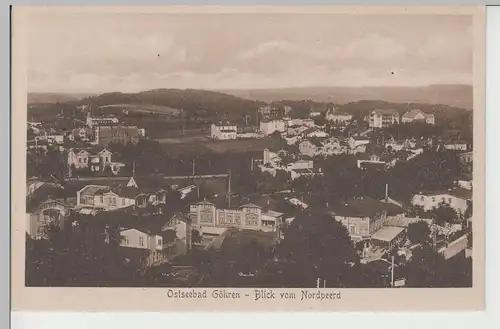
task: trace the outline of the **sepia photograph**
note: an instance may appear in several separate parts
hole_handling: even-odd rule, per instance
[[[43,288],[67,295],[84,293],[71,288],[120,288],[121,293],[152,288],[164,299],[231,303],[238,300],[339,302],[364,287],[383,295],[396,292],[407,299],[418,291],[422,304],[429,302],[420,288],[447,296],[446,287],[483,295],[484,181],[484,129],[481,58],[484,17],[480,7],[461,7],[438,10],[363,8],[321,9],[225,10],[223,6],[204,10],[150,10],[106,8],[47,8],[19,8],[19,20],[14,22],[13,46],[17,48],[18,71],[16,121],[13,137],[18,158],[13,174],[13,234],[19,289]],[[469,303],[477,308],[477,298]]]

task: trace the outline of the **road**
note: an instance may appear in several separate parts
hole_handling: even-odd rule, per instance
[[[199,175],[195,175],[173,176],[161,176],[166,180],[173,179],[171,180],[180,179],[199,179],[222,178],[228,178],[230,174],[226,173],[223,173],[225,174],[217,174]],[[68,181],[100,181],[98,180],[106,181],[110,179],[115,180],[121,180],[125,181],[130,179],[130,177],[129,176],[121,177],[117,177],[112,176],[108,177],[73,177],[68,179]]]

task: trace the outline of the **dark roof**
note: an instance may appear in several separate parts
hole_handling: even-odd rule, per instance
[[[396,205],[389,203],[382,202],[371,198],[364,197],[362,198],[353,199],[343,204],[338,204],[334,206],[330,207],[331,212],[335,215],[350,217],[371,217],[377,214],[385,211],[389,215],[394,215],[404,213],[404,209]]]
[[[163,228],[176,214],[172,212],[168,212],[165,214],[160,215],[138,216],[127,216],[120,220],[120,226],[125,229],[136,229],[142,232],[149,234],[160,234]]]

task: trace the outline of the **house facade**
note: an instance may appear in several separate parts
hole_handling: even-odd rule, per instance
[[[34,209],[26,213],[26,233],[33,239],[47,239],[46,229],[51,226],[58,227],[62,230],[64,228],[69,211],[69,207],[63,202],[49,199],[39,205]]]
[[[74,208],[84,215],[87,211],[89,215],[92,210],[96,210],[111,211],[128,207],[135,205],[135,198],[121,196],[114,192],[109,186],[87,185],[77,192],[77,204]]]
[[[271,211],[263,212],[262,208],[253,204],[244,205],[237,209],[219,209],[212,203],[204,201],[190,205],[190,209],[189,218],[191,219],[193,227],[198,229],[201,233],[208,232],[213,232],[212,228],[226,229],[231,227],[268,232],[278,232],[281,226],[281,222],[283,214]]]
[[[265,135],[270,135],[274,133],[275,132],[284,132],[286,129],[286,125],[284,121],[279,119],[266,119],[262,121],[259,123],[260,131]]]
[[[93,171],[102,171],[112,163],[112,152],[105,148],[98,150],[90,150],[90,152],[85,149],[69,149],[67,155],[67,163],[69,167],[73,166],[77,169],[89,168]]]
[[[120,232],[121,239],[120,246],[127,250],[139,251],[139,263],[144,267],[149,267],[162,264],[179,256],[187,254],[191,250],[192,242],[192,231],[191,220],[186,216],[182,214],[175,214],[168,218],[166,222],[159,225],[151,225],[151,223],[144,223],[140,222],[129,227],[124,227]]]
[[[435,118],[434,114],[429,114],[422,111],[418,109],[415,109],[408,111],[403,115],[401,119],[402,123],[422,122],[428,124],[434,125],[435,123]]]
[[[404,218],[404,211],[401,207],[368,198],[359,198],[350,201],[343,205],[339,205],[332,210],[331,213],[337,221],[341,222],[348,231],[353,241],[357,241],[370,240],[373,234],[374,234],[386,225],[389,221]]]
[[[90,112],[87,112],[86,121],[87,126],[91,128],[93,128],[100,125],[114,125],[119,123],[119,121],[117,117],[111,115],[106,117],[93,117]]]
[[[237,139],[237,133],[238,129],[237,125],[228,123],[221,123],[217,124],[212,124],[210,130],[210,135],[212,139],[222,140],[226,140]]]
[[[438,207],[442,204],[445,204],[454,209],[460,214],[464,214],[468,207],[471,203],[472,199],[472,190],[465,189],[461,188],[456,188],[445,191],[441,191],[425,192],[414,195],[412,199],[412,205],[422,207],[424,211],[430,211]]]
[[[369,115],[369,127],[374,128],[385,128],[395,124],[399,124],[399,113],[395,110],[383,109],[385,110],[376,110],[372,111]]]

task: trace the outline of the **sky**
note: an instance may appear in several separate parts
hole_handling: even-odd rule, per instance
[[[233,89],[245,89],[342,86],[349,87],[378,86],[422,86],[432,84],[473,84],[473,49],[472,16],[444,15],[365,15],[327,14],[118,14],[37,12],[30,17],[28,31],[28,88],[30,92],[134,92],[158,88]]]

